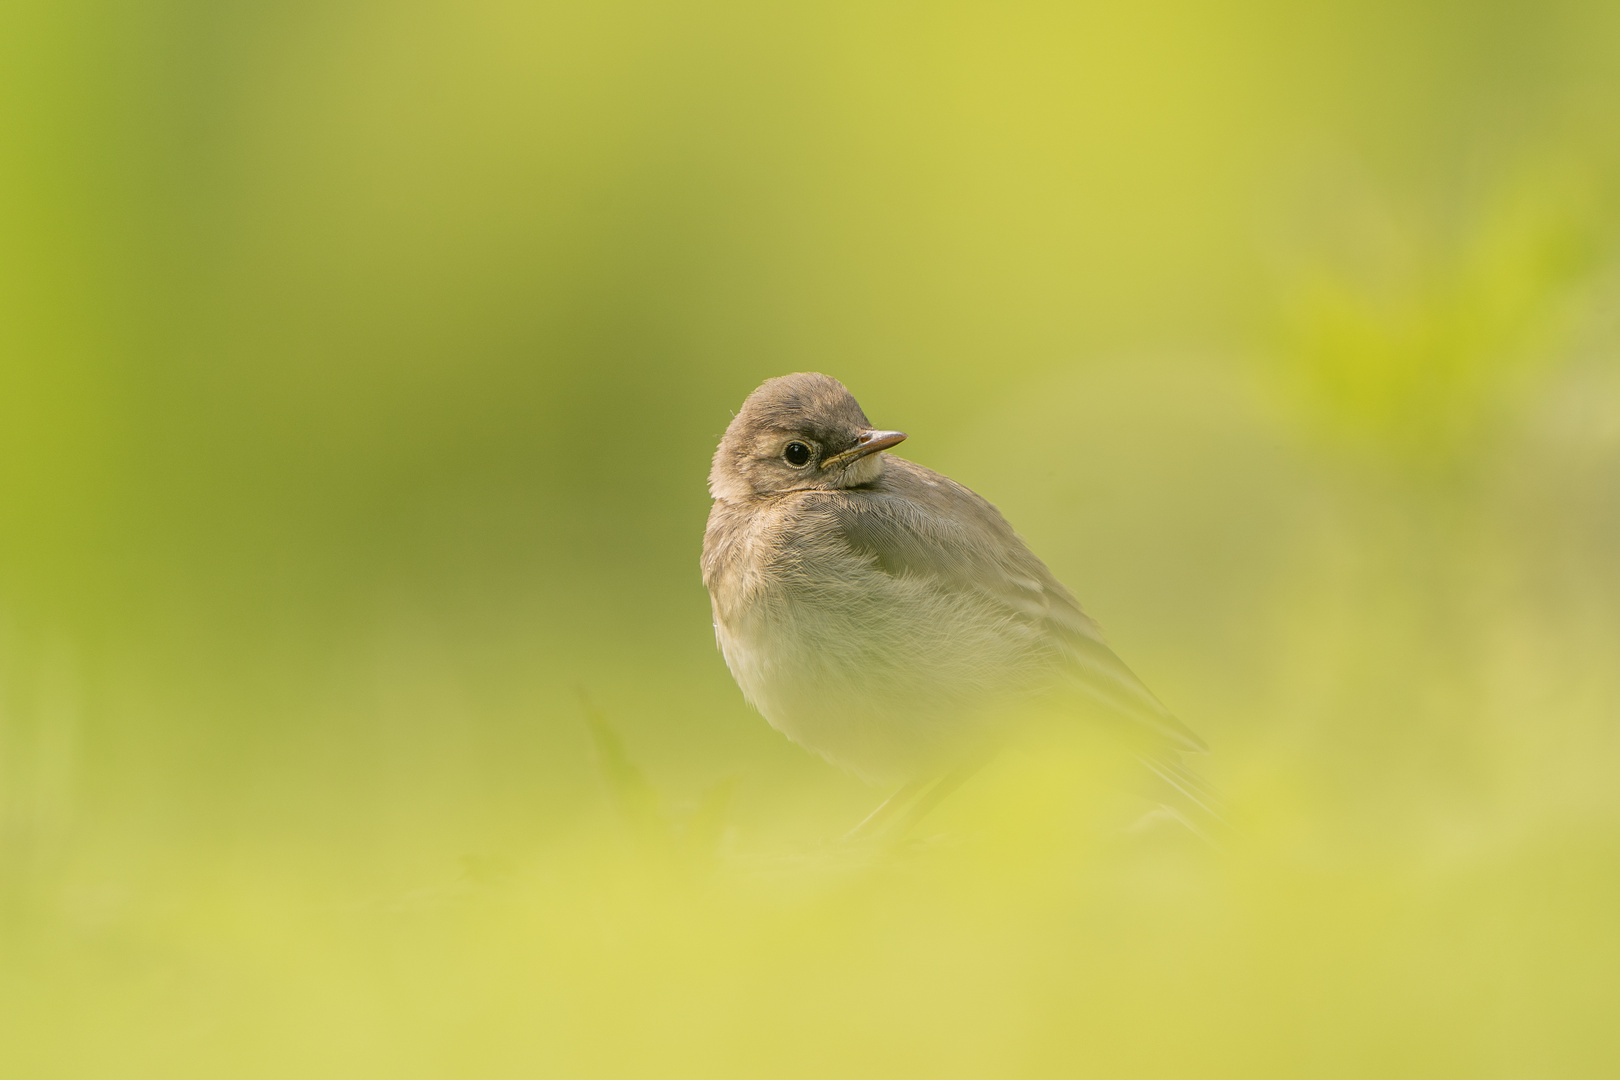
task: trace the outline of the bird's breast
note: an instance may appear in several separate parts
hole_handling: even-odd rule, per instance
[[[1025,663],[1031,651],[1021,628],[987,608],[981,595],[938,579],[885,572],[871,556],[857,554],[833,528],[767,527],[731,527],[715,538],[713,566],[707,567],[718,642],[732,673],[747,698],[779,731],[834,761],[868,777],[911,775],[923,761],[935,760],[994,703],[1029,679]]]

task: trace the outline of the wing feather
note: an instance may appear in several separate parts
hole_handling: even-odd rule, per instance
[[[880,485],[833,502],[831,509],[845,544],[890,575],[926,577],[946,589],[972,590],[1011,619],[1033,625],[1059,644],[1065,659],[1064,676],[1108,708],[1157,732],[1179,750],[1204,751],[1206,744],[1180,722],[1104,642],[1098,624],[1083,612],[1077,600],[1027,547],[993,506],[961,485],[903,459],[891,458]]]

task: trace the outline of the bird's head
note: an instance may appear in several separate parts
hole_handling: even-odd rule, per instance
[[[726,430],[714,456],[709,483],[711,494],[718,499],[815,489],[836,490],[872,483],[883,473],[882,451],[906,439],[903,432],[874,429],[851,394],[836,380],[818,373],[797,373],[767,380],[749,396]]]

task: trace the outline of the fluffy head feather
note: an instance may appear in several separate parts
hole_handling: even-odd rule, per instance
[[[747,398],[727,429],[714,455],[708,486],[715,499],[731,499],[796,490],[849,488],[873,482],[882,472],[882,453],[872,453],[845,464],[822,465],[826,460],[855,447],[862,434],[872,427],[857,401],[839,381],[819,373],[797,373],[767,380]],[[803,442],[813,453],[807,464],[795,467],[783,454],[794,441]]]

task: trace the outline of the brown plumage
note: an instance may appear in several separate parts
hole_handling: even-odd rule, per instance
[[[1176,719],[1104,642],[1096,624],[990,503],[944,475],[882,451],[906,436],[874,429],[845,387],[823,374],[795,374],[769,380],[751,394],[722,437],[710,474],[711,510],[701,559],[720,648],[743,692],[772,725],[796,742],[869,779],[923,780],[952,768],[994,743],[1008,713],[1026,701],[1081,693],[1146,736],[1144,760],[1177,788],[1197,782],[1179,764],[1177,751],[1203,750],[1203,742]]]

